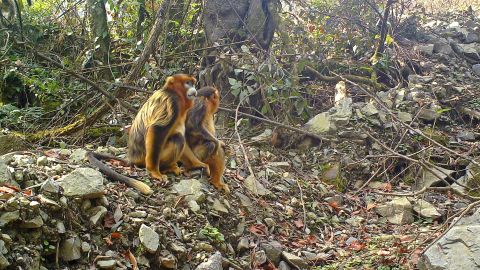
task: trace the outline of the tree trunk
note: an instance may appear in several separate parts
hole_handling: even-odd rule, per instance
[[[138,0],[139,7],[138,8],[138,18],[136,26],[136,37],[137,41],[141,41],[143,38],[143,33],[144,29],[143,24],[145,20],[147,12],[146,11],[146,7],[145,0]]]
[[[107,21],[107,17],[105,5],[105,0],[88,0],[87,4],[90,10],[90,25],[94,40],[94,56],[93,60],[99,61],[103,64],[107,64],[109,59],[110,36]]]

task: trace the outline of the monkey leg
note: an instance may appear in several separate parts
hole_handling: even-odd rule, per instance
[[[177,162],[181,159],[185,146],[185,140],[184,136],[180,133],[176,133],[170,137],[165,145],[164,149],[160,152],[160,156],[159,167],[160,171],[164,173],[172,173],[177,176],[183,173],[180,167],[179,169]]]
[[[225,168],[225,154],[223,148],[219,148],[217,152],[213,155],[212,155],[207,159],[205,161],[209,166],[210,167],[211,175],[210,182],[218,189],[223,189],[226,193],[230,193],[230,189],[229,189],[228,185],[223,182],[222,178]]]
[[[162,174],[159,169],[161,157],[162,152],[164,152],[164,148],[168,131],[168,128],[161,126],[155,126],[155,125],[148,128],[146,135],[145,142],[145,151],[146,149],[145,164],[146,168],[150,176],[160,181],[165,182],[167,181],[167,176]]]
[[[210,176],[210,170],[209,166],[205,163],[199,160],[192,150],[188,145],[186,145],[183,152],[182,157],[180,160],[182,163],[186,172],[188,172],[194,169],[201,168],[205,169],[205,173],[209,176]]]

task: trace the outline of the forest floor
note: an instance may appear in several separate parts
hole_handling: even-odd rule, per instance
[[[127,167],[116,161],[110,161],[109,165],[122,173],[143,180],[154,189],[153,195],[145,196],[122,184],[108,181],[90,167],[85,155],[89,149],[123,157],[125,147],[88,145],[84,147],[14,152],[0,158],[0,177],[10,183],[1,188],[2,212],[0,219],[0,266],[27,269],[137,269],[196,269],[219,269],[259,269],[414,269],[423,251],[449,226],[451,217],[460,215],[471,204],[475,194],[463,198],[451,188],[447,192],[428,190],[425,181],[437,182],[464,177],[471,158],[479,155],[480,69],[469,62],[480,54],[478,35],[479,22],[459,14],[421,20],[422,38],[397,45],[401,50],[415,52],[422,73],[409,77],[409,86],[375,94],[378,99],[390,106],[386,109],[361,97],[366,95],[352,95],[353,103],[344,103],[349,109],[346,122],[330,117],[325,120],[336,125],[335,139],[301,149],[293,147],[285,149],[271,146],[271,126],[261,124],[252,129],[240,124],[242,143],[234,131],[219,126],[219,132],[230,150],[226,163],[225,182],[230,186],[231,194],[216,191],[200,172],[190,177],[170,177],[170,185],[163,188],[147,177],[144,170]],[[333,99],[336,90],[331,84],[323,89]],[[441,144],[437,145],[420,134],[414,134],[418,129]],[[387,117],[392,112],[409,127]],[[466,42],[470,33],[477,33],[476,41]],[[449,176],[438,177],[434,174],[440,170]],[[454,44],[448,39],[455,40],[462,39],[465,43]],[[292,140],[303,136],[288,133]],[[331,115],[342,111],[337,107]]]

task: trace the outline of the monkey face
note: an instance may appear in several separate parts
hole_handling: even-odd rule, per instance
[[[184,86],[187,91],[186,92],[186,96],[189,100],[193,100],[197,95],[197,90],[195,89],[194,82],[192,81],[188,81],[186,82],[185,82]]]
[[[195,78],[185,74],[177,74],[167,78],[164,88],[165,89],[176,92],[179,96],[185,97],[186,99],[190,101],[194,99],[197,95],[197,92],[195,88],[196,79]]]

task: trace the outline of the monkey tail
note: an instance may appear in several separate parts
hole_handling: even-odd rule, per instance
[[[89,161],[93,166],[97,168],[108,177],[114,180],[122,182],[128,186],[133,188],[145,195],[149,195],[153,193],[153,190],[149,186],[144,183],[140,181],[120,174],[115,171],[99,160],[102,159],[113,159],[121,161],[126,162],[125,160],[121,159],[111,156],[94,152],[88,152],[87,157]]]

